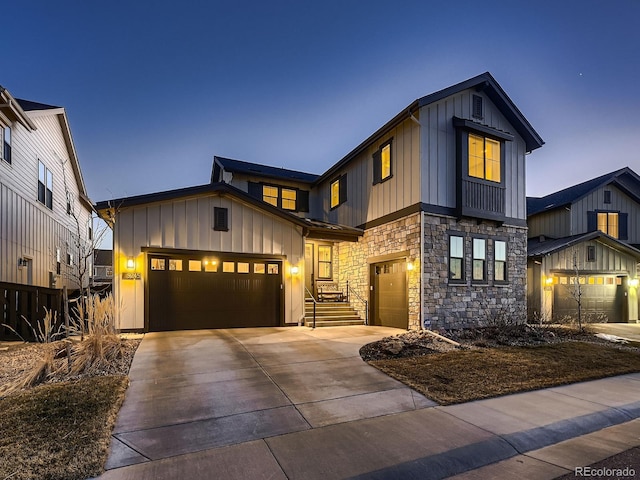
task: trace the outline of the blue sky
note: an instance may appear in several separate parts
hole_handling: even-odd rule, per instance
[[[304,1],[77,1],[23,0],[2,5],[4,47],[0,83],[17,97],[66,107],[90,198],[96,201],[207,183],[214,154],[320,174],[415,99],[489,70],[547,143],[528,157],[527,195],[540,196],[627,165],[640,173],[640,158],[635,149],[640,133],[640,37],[638,0],[486,1]]]

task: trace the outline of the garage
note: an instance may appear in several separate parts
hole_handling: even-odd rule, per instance
[[[627,316],[625,307],[627,303],[625,293],[626,277],[611,275],[581,275],[579,279],[581,292],[582,314],[583,318],[596,320],[604,314],[609,322],[625,322]],[[577,309],[575,276],[561,275],[553,278],[554,290],[554,302],[553,313],[555,321],[559,321],[566,317],[577,318]]]
[[[215,253],[204,255],[200,252],[192,254],[147,254],[148,285],[147,295],[148,331],[159,331],[220,328],[282,326],[282,261],[278,260],[240,256],[231,254]]]

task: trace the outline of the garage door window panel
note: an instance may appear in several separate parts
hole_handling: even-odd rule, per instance
[[[169,259],[169,270],[172,271],[182,271],[182,260],[178,259]]]
[[[202,261],[198,260],[189,260],[189,271],[193,272],[198,271],[198,272],[202,271]]]
[[[266,269],[265,268],[265,264],[261,263],[255,263],[254,266],[254,273],[257,274],[265,274]]]
[[[243,262],[238,262],[237,265],[237,272],[243,274],[248,274],[250,270],[249,269],[249,263]]]
[[[166,260],[163,258],[151,258],[151,270],[165,270]]]
[[[234,273],[235,271],[235,262],[232,262],[227,261],[223,262],[223,272],[226,273]]]

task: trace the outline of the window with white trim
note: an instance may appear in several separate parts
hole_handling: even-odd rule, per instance
[[[499,282],[507,282],[507,248],[506,241],[498,240],[494,240],[494,281]]]
[[[474,281],[486,281],[486,239],[478,238],[473,238],[473,256],[472,279]]]
[[[464,238],[460,236],[451,235],[449,239],[449,279],[455,281],[464,281]]]

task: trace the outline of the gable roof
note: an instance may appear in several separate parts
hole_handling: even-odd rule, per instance
[[[597,240],[611,247],[624,252],[634,257],[640,262],[640,250],[637,249],[623,242],[600,231],[595,231],[587,233],[556,239],[546,240],[542,241],[537,237],[528,240],[527,253],[527,257],[539,257],[553,253],[586,241]]]
[[[640,203],[640,177],[632,170],[628,167],[623,168],[553,193],[543,197],[527,197],[527,215],[531,216],[541,212],[553,210],[574,203],[592,192],[604,186],[612,184]]]
[[[212,171],[212,182],[213,180],[213,173],[216,164],[220,165],[225,171],[232,172],[241,173],[249,175],[257,175],[274,179],[291,180],[312,184],[319,176],[319,175],[281,168],[253,163],[216,156],[214,156],[214,161]]]
[[[113,215],[115,210],[152,203],[170,201],[175,199],[191,197],[207,194],[211,194],[234,197],[241,202],[249,205],[290,222],[303,228],[304,235],[313,238],[318,238],[355,241],[364,234],[362,229],[302,218],[253,197],[243,191],[224,182],[217,182],[208,184],[155,193],[141,195],[98,202],[95,207],[100,217],[113,227]]]
[[[24,111],[44,110],[62,108],[62,107],[45,104],[28,100],[16,98],[16,100],[20,105]]]
[[[36,127],[32,120],[27,116],[21,105],[19,100],[15,99],[7,89],[0,85],[0,117],[7,113],[9,116],[11,121],[16,121],[23,125],[26,129],[31,131],[36,129]]]
[[[544,142],[528,121],[488,71],[475,77],[420,98],[414,101],[374,133],[318,178],[316,184],[330,177],[352,159],[363,151],[397,125],[406,120],[413,117],[413,112],[424,106],[434,103],[465,90],[473,88],[486,94],[499,109],[524,140],[528,153],[542,146]]]

